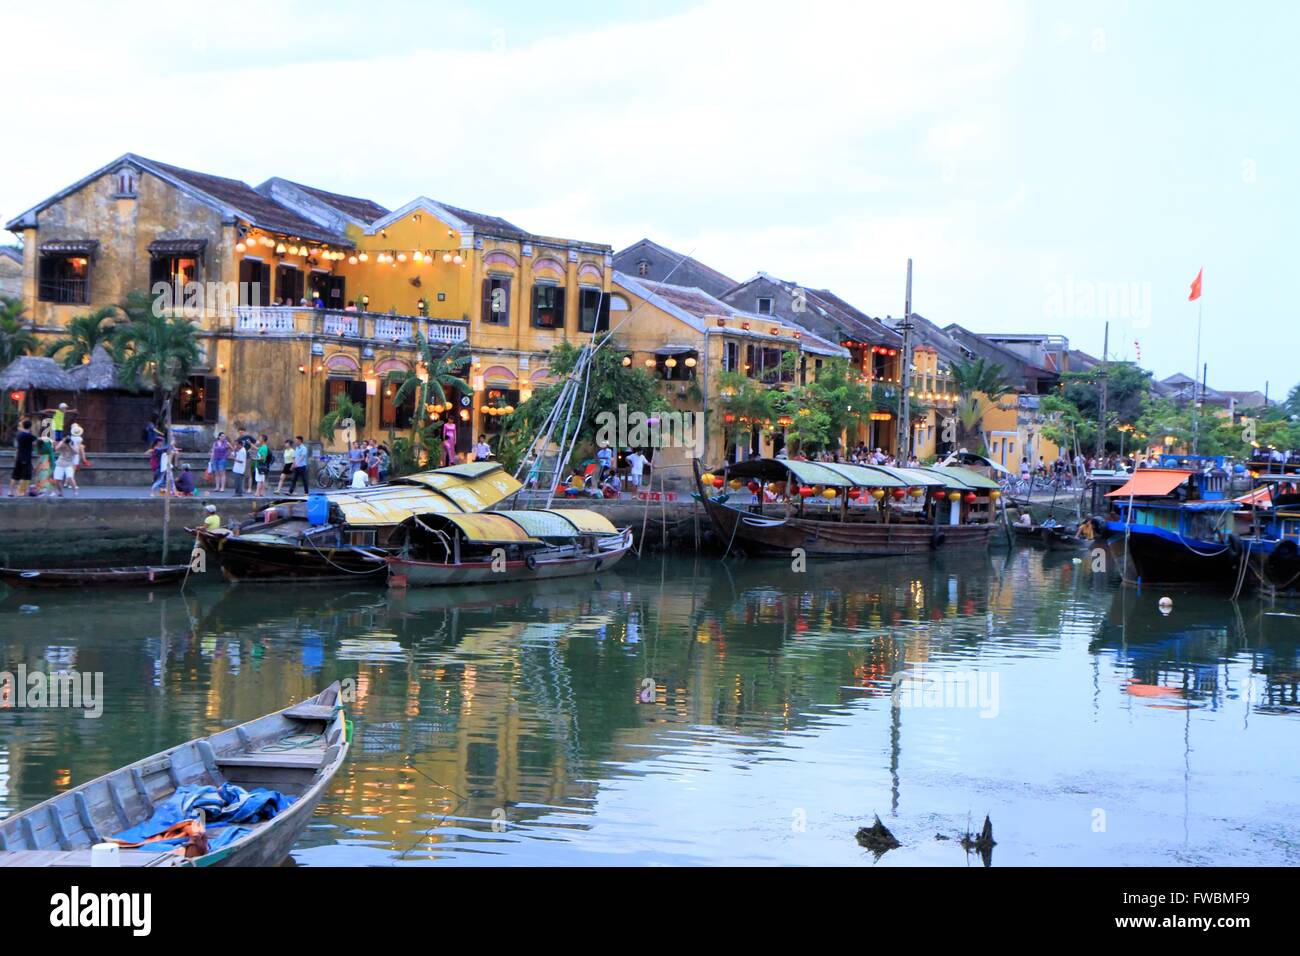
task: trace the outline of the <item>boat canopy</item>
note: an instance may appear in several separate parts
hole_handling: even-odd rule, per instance
[[[965,490],[984,491],[1000,488],[998,483],[989,477],[967,468],[951,466],[929,466],[918,469],[925,472],[932,472],[947,479],[949,485]]]
[[[923,468],[911,468],[888,466],[874,466],[895,476],[904,484],[913,486],[932,487],[942,487],[948,485],[948,480]]]
[[[397,479],[393,485],[416,485],[434,489],[454,502],[462,511],[471,512],[483,511],[521,489],[521,484],[497,462],[473,462],[414,474]]]
[[[468,541],[478,544],[517,544],[521,543],[540,544],[541,542],[527,531],[517,522],[502,514],[496,513],[483,513],[481,514],[464,514],[442,515],[443,519],[457,527]]]
[[[1160,497],[1168,495],[1187,480],[1194,473],[1184,470],[1141,469],[1134,472],[1124,485],[1108,493],[1105,497]]]
[[[746,478],[780,481],[792,477],[801,484],[836,488],[859,487],[904,487],[915,484],[942,484],[943,482],[920,475],[903,475],[904,470],[873,466],[767,458],[760,458],[731,465],[725,470],[728,476],[739,479]]]
[[[579,532],[586,533],[612,534],[617,533],[617,529],[604,515],[594,511],[585,509],[564,509],[545,512],[563,518],[574,526]]]
[[[336,506],[347,524],[357,526],[384,526],[397,525],[414,515],[431,513],[450,514],[461,512],[461,507],[437,491],[415,485],[385,485],[371,488],[328,493],[329,502]]]

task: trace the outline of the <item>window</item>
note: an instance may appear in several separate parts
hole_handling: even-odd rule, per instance
[[[584,287],[579,289],[578,308],[579,331],[589,333],[596,331],[607,331],[609,327],[610,297],[602,294],[600,289]]]
[[[754,378],[758,377],[759,372],[755,346],[751,344],[746,344],[746,355],[744,367],[741,370],[749,377]]]
[[[735,371],[739,370],[739,344],[733,341],[729,341],[724,344],[723,365],[723,370],[728,371]]]
[[[168,296],[173,307],[178,308],[184,304],[186,285],[198,281],[198,271],[199,263],[197,257],[184,255],[153,255],[150,262],[150,289],[151,293],[158,283],[166,283],[169,287]]]
[[[656,373],[661,379],[669,381],[686,381],[695,379],[695,369],[697,361],[697,353],[693,351],[677,354],[656,356]],[[691,359],[691,364],[687,365],[687,359]]]
[[[538,328],[564,328],[564,290],[561,286],[546,284],[537,284],[533,289],[532,325]]]
[[[128,167],[124,167],[116,173],[116,198],[135,198],[137,181],[136,171]]]
[[[266,306],[270,304],[271,290],[271,278],[269,264],[256,259],[245,258],[240,261],[239,270],[239,304],[246,306]]]
[[[505,326],[509,324],[509,312],[511,281],[510,277],[500,277],[488,276],[483,281],[481,322]]]
[[[398,382],[389,381],[383,384],[381,395],[380,422],[381,428],[392,428],[403,429],[410,428],[415,408],[416,393],[413,389],[399,405],[394,403],[394,399],[401,386]]]
[[[321,300],[323,307],[329,309],[342,310],[347,302],[344,297],[345,289],[345,277],[320,270],[313,270],[308,277],[308,285],[310,293],[309,304],[314,304],[315,298]]]
[[[363,408],[366,406],[366,382],[348,378],[331,376],[326,379],[324,395],[323,414],[328,414],[334,410],[336,396],[344,395]]]
[[[190,377],[183,383],[173,399],[172,410],[172,420],[176,422],[189,423],[214,423],[219,419],[220,379],[214,376],[195,375]]]
[[[636,268],[638,276],[647,277],[650,271],[650,261],[643,259],[637,262]]]
[[[39,300],[49,302],[67,304],[86,304],[90,302],[89,287],[89,258],[79,255],[43,254],[39,263]]]
[[[773,310],[773,299],[770,297],[757,297],[757,310],[758,314],[771,315]]]
[[[276,268],[276,297],[282,305],[297,305],[304,296],[304,278],[302,273],[297,267],[282,264]]]

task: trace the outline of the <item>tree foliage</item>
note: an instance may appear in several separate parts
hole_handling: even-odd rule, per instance
[[[115,353],[120,357],[119,375],[124,382],[140,381],[151,389],[154,395],[156,420],[161,421],[169,431],[172,400],[181,383],[185,381],[201,359],[195,324],[187,319],[170,315],[154,308],[154,300],[147,292],[136,290],[130,293],[120,307],[125,319],[115,324],[112,339]]]
[[[71,369],[89,359],[98,345],[102,344],[112,349],[114,345],[115,324],[122,313],[116,305],[108,305],[71,319],[64,330],[62,336],[46,346],[46,356],[57,357],[62,353],[61,363],[65,369]]]

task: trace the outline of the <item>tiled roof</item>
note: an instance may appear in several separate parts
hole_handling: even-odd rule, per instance
[[[23,262],[23,251],[21,247],[11,246],[0,246],[0,255],[10,259],[20,264]]]
[[[648,251],[661,257],[665,263],[671,263],[665,273],[665,278],[669,273],[674,284],[697,287],[715,296],[721,296],[737,285],[735,280],[692,257],[684,255],[647,238],[643,238],[615,254],[615,267],[629,274],[635,270],[637,254]]]
[[[502,218],[480,213],[443,203],[437,203],[442,207],[473,227],[476,232],[484,232],[503,237],[524,239],[533,238],[532,234]]]
[[[369,199],[338,194],[284,179],[284,182],[308,194],[352,218],[365,223],[369,223],[388,214],[390,210]]]

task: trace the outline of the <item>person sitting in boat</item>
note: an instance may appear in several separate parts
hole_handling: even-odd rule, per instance
[[[216,505],[208,504],[205,508],[206,515],[203,522],[205,529],[209,531],[217,531],[221,529],[221,520],[217,512]]]
[[[1041,527],[1046,528],[1054,528],[1059,527],[1059,523],[1054,518],[1049,516],[1042,524]]]
[[[1027,527],[1032,527],[1033,523],[1031,514],[1027,512],[1021,514],[1016,523],[1018,526]]]

